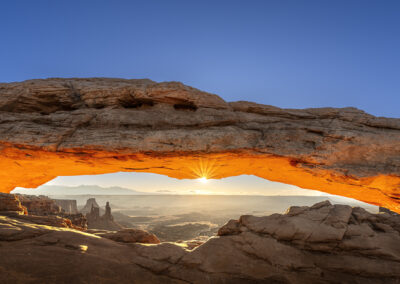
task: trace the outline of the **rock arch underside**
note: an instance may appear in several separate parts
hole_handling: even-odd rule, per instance
[[[0,192],[9,192],[16,187],[36,187],[58,176],[112,173],[120,171],[150,172],[177,178],[220,178],[244,174],[250,174],[270,180],[352,198],[400,212],[400,119],[376,117],[355,108],[331,108],[285,109],[243,101],[235,102],[226,102],[219,97],[176,82],[157,83],[147,79],[134,80],[99,78],[77,79],[61,79],[57,78],[0,84]]]

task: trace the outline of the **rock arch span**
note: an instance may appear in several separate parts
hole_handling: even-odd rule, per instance
[[[276,107],[248,102],[226,102],[219,97],[176,82],[157,83],[150,80],[132,80],[103,78],[69,79],[49,79],[0,84],[0,191],[9,193],[15,186],[36,187],[60,175],[100,174],[121,171],[151,172],[178,178],[219,178],[243,174],[251,174],[271,180],[353,198],[400,212],[400,119],[375,117],[355,108],[280,109]]]

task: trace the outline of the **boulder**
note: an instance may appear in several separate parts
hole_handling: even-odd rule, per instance
[[[118,231],[101,234],[97,234],[105,238],[107,238],[118,242],[129,243],[141,243],[154,244],[158,244],[161,242],[160,241],[155,235],[143,230],[130,228],[126,228],[128,229],[123,229]]]

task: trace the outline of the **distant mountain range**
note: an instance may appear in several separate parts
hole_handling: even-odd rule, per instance
[[[34,189],[17,188],[11,192],[14,193],[37,195],[150,195],[154,193],[135,191],[136,190],[120,187],[103,187],[96,185],[86,185],[74,186],[48,185],[44,185]]]

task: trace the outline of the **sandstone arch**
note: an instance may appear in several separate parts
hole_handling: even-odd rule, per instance
[[[189,87],[177,82],[158,83],[148,80],[134,80],[91,78],[87,79],[49,79],[0,84],[0,191],[9,193],[15,186],[36,187],[60,175],[100,174],[121,171],[142,171],[162,174],[177,178],[196,178],[206,174],[210,179],[243,174],[251,174],[271,180],[353,198],[400,212],[400,119],[375,117],[355,108],[284,109],[247,102],[226,102],[217,96]]]

